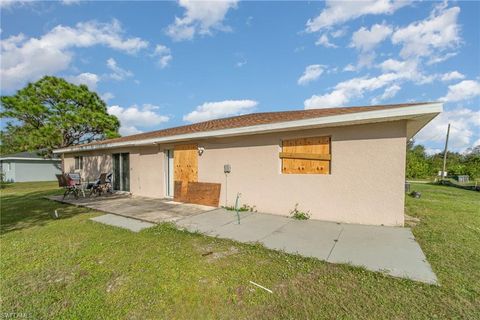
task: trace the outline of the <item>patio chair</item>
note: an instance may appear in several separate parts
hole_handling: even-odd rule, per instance
[[[69,177],[68,175],[64,174],[56,174],[56,177],[58,181],[59,187],[64,188],[65,190],[64,194],[62,199],[65,199],[67,195],[72,194],[75,196],[75,199],[78,199],[78,192],[79,190],[76,185],[74,180],[70,178]]]
[[[82,182],[81,175],[78,173],[70,173],[67,175],[69,179],[73,180],[76,187],[82,194],[85,199],[85,195],[84,186]]]
[[[98,179],[94,184],[90,186],[91,191],[90,192],[90,196],[94,195],[99,196],[103,194],[101,193],[112,193],[111,176],[113,175],[110,173],[101,173]]]

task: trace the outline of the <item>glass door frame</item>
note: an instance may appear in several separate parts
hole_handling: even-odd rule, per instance
[[[169,198],[173,198],[174,196],[174,150],[172,149],[166,149],[165,152],[165,196]]]
[[[118,191],[129,192],[130,190],[130,174],[129,153],[114,153],[112,155],[113,177],[113,184],[112,186],[114,191]],[[118,185],[116,179],[118,175]],[[116,164],[116,163],[118,163],[118,169]],[[127,160],[125,162],[125,156]],[[116,187],[118,186],[118,190]]]

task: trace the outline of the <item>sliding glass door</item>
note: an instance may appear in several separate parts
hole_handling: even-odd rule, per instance
[[[130,191],[130,185],[129,183],[130,179],[129,174],[130,170],[129,161],[129,153],[118,153],[112,155],[113,159],[113,189],[116,191]]]

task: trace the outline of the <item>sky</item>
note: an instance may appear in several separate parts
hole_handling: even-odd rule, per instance
[[[416,143],[425,145],[429,154],[442,150],[448,123],[451,123],[450,150],[462,152],[480,143],[480,1],[406,1],[390,0],[303,2],[212,1],[208,2],[181,0],[177,2],[103,1],[0,1],[1,19],[1,58],[0,75],[2,95],[11,95],[27,84],[47,75],[60,76],[75,84],[85,84],[100,95],[108,105],[108,112],[117,116],[121,123],[120,134],[126,135],[246,113],[364,105],[432,101],[444,101],[444,112],[423,129],[415,138]]]

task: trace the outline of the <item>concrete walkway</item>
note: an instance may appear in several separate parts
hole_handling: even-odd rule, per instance
[[[148,222],[142,221],[135,219],[117,215],[113,214],[106,214],[96,217],[90,219],[90,220],[109,225],[122,228],[127,229],[134,232],[138,232],[144,229],[149,228],[155,226],[155,224]]]
[[[392,276],[406,278],[431,284],[437,284],[437,279],[418,244],[409,228],[373,226],[335,223],[315,220],[308,220],[300,221],[285,217],[275,215],[256,213],[242,213],[240,223],[238,225],[236,214],[223,209],[219,209],[176,221],[177,226],[192,231],[197,231],[212,236],[230,239],[242,242],[260,242],[268,248],[320,259],[332,263],[346,263],[357,266],[362,266],[369,270],[384,272]]]
[[[335,223],[315,220],[300,221],[278,215],[244,212],[240,213],[240,224],[238,224],[236,213],[222,209],[186,204],[179,204],[168,200],[133,197],[124,197],[108,199],[86,199],[62,201],[60,197],[50,197],[50,199],[74,204],[152,223],[173,222],[180,228],[216,237],[230,239],[241,242],[259,242],[268,248],[320,259],[332,263],[346,263],[356,266],[362,266],[369,270],[383,272],[392,276],[406,278],[431,284],[437,284],[437,279],[409,228],[373,226]],[[105,215],[92,219],[100,222],[137,231],[150,225],[136,225],[136,224],[111,215]]]

